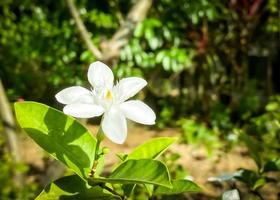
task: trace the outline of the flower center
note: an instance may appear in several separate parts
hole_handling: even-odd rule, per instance
[[[109,90],[107,90],[105,97],[106,100],[112,100],[113,99],[112,92]]]

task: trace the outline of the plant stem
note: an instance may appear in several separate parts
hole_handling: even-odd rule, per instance
[[[122,200],[125,200],[126,198],[126,197],[120,194],[109,187],[104,184],[100,184],[99,186],[113,194],[120,197]]]
[[[104,138],[104,134],[101,128],[100,127],[97,133],[97,137],[96,135],[97,140],[95,152],[93,165],[90,172],[89,176],[92,177],[93,177],[97,166],[99,157],[99,153],[100,145],[102,141]]]

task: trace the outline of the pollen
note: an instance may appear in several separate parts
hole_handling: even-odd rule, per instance
[[[111,91],[109,90],[108,89],[105,97],[105,99],[110,100],[112,100],[113,97]]]

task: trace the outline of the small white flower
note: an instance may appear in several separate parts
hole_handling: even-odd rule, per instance
[[[63,109],[63,113],[79,118],[89,118],[99,116],[104,114],[101,123],[102,129],[106,136],[114,142],[120,144],[124,143],[127,136],[127,125],[126,118],[142,124],[151,125],[155,123],[155,114],[151,108],[141,101],[137,100],[128,100],[148,84],[144,79],[136,77],[131,77],[122,79],[115,85],[113,85],[114,81],[114,77],[110,68],[102,62],[97,61],[91,64],[88,71],[88,79],[93,88],[90,90],[79,86],[75,86],[64,89],[55,95],[56,99],[61,103],[66,105]]]

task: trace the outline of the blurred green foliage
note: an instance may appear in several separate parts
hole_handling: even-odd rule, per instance
[[[5,144],[5,140],[4,139],[0,137],[0,172],[1,170],[0,179],[0,194],[1,200],[26,200],[35,198],[38,187],[37,183],[30,181],[24,180],[25,184],[24,186],[19,184],[19,183],[14,181],[12,177],[14,177],[16,173],[26,174],[29,170],[28,166],[22,163],[21,164],[17,164],[15,165],[7,148]],[[1,132],[1,127],[0,130]]]
[[[155,100],[154,106],[160,113],[169,104],[173,104],[172,119],[189,112],[195,112],[207,118],[212,109],[217,103],[221,103],[235,111],[249,109],[244,105],[240,105],[241,100],[251,96],[247,92],[249,82],[255,81],[257,98],[262,98],[270,85],[269,80],[265,81],[269,65],[277,59],[277,40],[278,28],[277,1],[271,0],[266,2],[212,1],[201,0],[197,1],[188,1],[180,0],[175,3],[169,0],[163,0],[153,4],[148,16],[136,29],[128,45],[123,48],[119,59],[115,62],[114,70],[118,77],[129,76],[144,76],[150,82],[147,94]],[[3,78],[11,101],[20,98],[38,100],[50,103],[54,101],[53,96],[60,88],[71,85],[85,85],[84,77],[89,63],[96,60],[86,48],[79,36],[73,20],[68,12],[66,2],[62,1],[47,1],[41,2],[26,0],[22,1],[14,0],[1,1],[0,28],[0,59],[1,69],[0,74]],[[117,0],[104,2],[83,0],[77,3],[80,14],[89,31],[92,32],[92,41],[98,46],[110,38],[120,25],[134,1]],[[248,99],[248,106],[255,106],[252,100]],[[160,99],[162,103],[156,104]]]
[[[207,150],[208,154],[208,155],[212,155],[213,151],[213,150],[217,150],[221,145],[220,138],[219,140],[220,133],[218,128],[214,128],[212,129],[208,127],[204,124],[198,123],[194,120],[190,119],[182,119],[182,120],[178,122],[181,124],[182,128],[183,134],[182,138],[184,142],[195,145],[198,145],[203,147]]]
[[[253,158],[257,164],[261,171],[263,171],[266,163],[272,160],[276,160],[280,158],[279,154],[280,148],[279,144],[280,138],[280,95],[276,96],[273,96],[265,107],[265,113],[258,116],[250,119],[250,123],[244,125],[242,131],[241,138],[249,148]]]
[[[253,191],[257,194],[260,188],[266,184],[271,182],[275,183],[279,182],[280,174],[280,155],[279,157],[280,148],[279,144],[280,138],[280,96],[273,96],[268,103],[265,108],[265,113],[259,116],[255,117],[251,119],[249,124],[245,124],[239,135],[241,141],[243,141],[248,148],[251,156],[255,162],[257,166],[257,170],[242,169],[238,171],[236,176],[237,180],[243,182]]]

